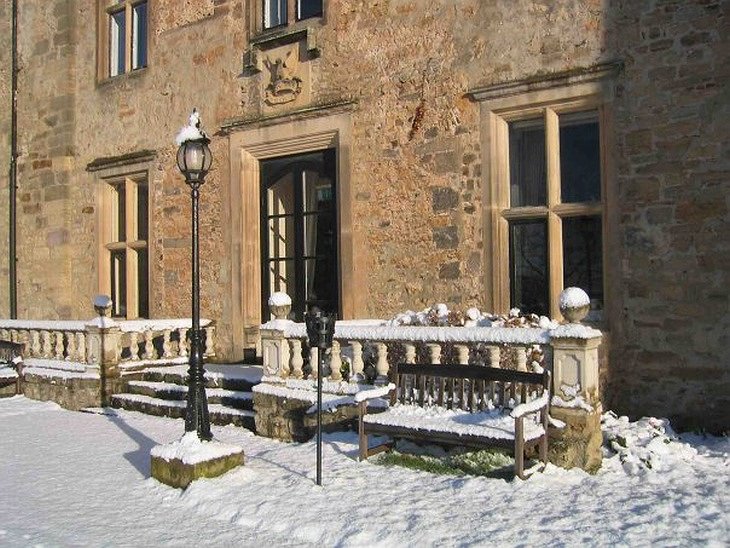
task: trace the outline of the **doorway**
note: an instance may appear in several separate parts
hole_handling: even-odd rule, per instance
[[[338,260],[336,157],[336,149],[327,149],[319,151],[260,160],[261,192],[262,318],[269,318],[268,301],[271,294],[278,291],[287,293],[293,299],[290,319],[301,322],[307,309],[312,306],[340,314]]]

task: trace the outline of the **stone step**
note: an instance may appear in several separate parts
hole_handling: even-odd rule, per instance
[[[262,367],[253,365],[226,365],[206,364],[206,387],[243,392],[250,392],[253,386],[259,383],[262,375]],[[135,380],[182,385],[187,385],[187,365],[149,368],[142,373],[140,378],[135,375]]]
[[[160,399],[169,400],[184,401],[187,396],[188,387],[180,384],[163,382],[137,381],[129,381],[127,389],[130,394],[138,394]],[[209,404],[220,404],[238,409],[244,409],[253,410],[253,405],[252,393],[249,391],[244,391],[230,390],[218,388],[206,388],[206,392]]]
[[[177,418],[185,418],[186,402],[179,400],[167,400],[156,398],[141,394],[122,393],[113,395],[111,399],[111,407],[140,412],[150,415]],[[229,407],[221,404],[212,403],[208,405],[211,424],[226,425],[230,424],[243,427],[255,431],[254,415],[253,411]]]

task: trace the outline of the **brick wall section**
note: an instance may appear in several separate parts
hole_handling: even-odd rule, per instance
[[[621,248],[620,297],[624,307],[615,338],[617,354],[612,360],[609,403],[637,415],[670,413],[680,427],[701,427],[717,430],[730,430],[730,362],[726,354],[730,343],[730,222],[730,103],[728,99],[730,75],[730,2],[697,0],[693,1],[620,2],[614,23],[625,68],[616,103],[617,174],[620,193]]]

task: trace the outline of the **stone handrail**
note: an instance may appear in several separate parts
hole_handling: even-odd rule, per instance
[[[161,362],[185,361],[189,351],[188,331],[191,324],[191,319],[182,319],[114,321],[104,317],[99,317],[87,322],[70,321],[0,320],[0,339],[23,344],[23,359],[34,358],[86,364],[92,368],[100,366],[103,359],[102,353],[122,368]],[[202,320],[201,325],[204,332],[204,352],[206,356],[213,355],[215,327],[209,320]]]

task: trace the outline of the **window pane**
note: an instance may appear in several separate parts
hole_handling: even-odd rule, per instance
[[[148,249],[142,249],[137,251],[137,267],[138,309],[138,317],[147,318],[149,317],[149,292],[148,261]]]
[[[519,308],[523,313],[533,313],[544,315],[549,314],[548,297],[547,235],[547,225],[545,220],[536,220],[532,221],[520,221],[510,223],[510,262],[511,306]]]
[[[295,241],[294,220],[294,216],[285,216],[283,217],[276,217],[268,219],[268,235],[269,243],[268,247],[269,253],[269,258],[292,258],[295,254]]]
[[[591,308],[595,310],[603,309],[603,282],[601,217],[593,217],[583,217],[567,218],[562,220],[564,267],[564,287],[579,287],[585,290],[591,299]]]
[[[125,72],[125,11],[121,10],[110,14],[109,22],[110,23],[109,34],[110,39],[109,46],[109,58],[110,62],[109,71],[110,76],[115,76]]]
[[[111,289],[111,298],[113,302],[112,313],[113,317],[126,317],[127,312],[126,297],[126,256],[124,250],[115,250],[110,253]]]
[[[544,119],[509,123],[510,194],[510,207],[544,205],[546,202],[546,169],[545,132]]]
[[[596,111],[587,113],[579,113],[560,116],[560,155],[561,177],[561,200],[563,203],[601,201],[599,125]]]
[[[297,0],[297,19],[300,20],[312,17],[320,16],[322,13],[322,0]]]
[[[133,7],[132,51],[132,69],[142,68],[147,66],[147,28],[148,24],[147,17],[147,2],[143,2]]]
[[[148,186],[144,183],[137,183],[137,240],[148,240],[148,221],[149,223],[148,214]]]
[[[338,288],[336,272],[333,257],[329,256],[321,259],[308,259],[304,261],[306,298],[305,308],[315,305],[326,311],[336,311],[337,295]]]
[[[116,221],[112,229],[112,241],[115,242],[126,241],[126,199],[125,184],[123,183],[113,184],[113,203],[114,213],[116,216]]]
[[[304,212],[327,211],[334,210],[332,182],[329,178],[323,177],[316,171],[306,169],[302,171],[303,192],[303,200]]]
[[[304,238],[304,255],[308,257],[331,255],[335,248],[335,217],[333,213],[326,212],[317,214],[306,214],[303,216]]]
[[[287,0],[263,0],[264,29],[272,28],[278,26],[286,24],[287,20]]]

